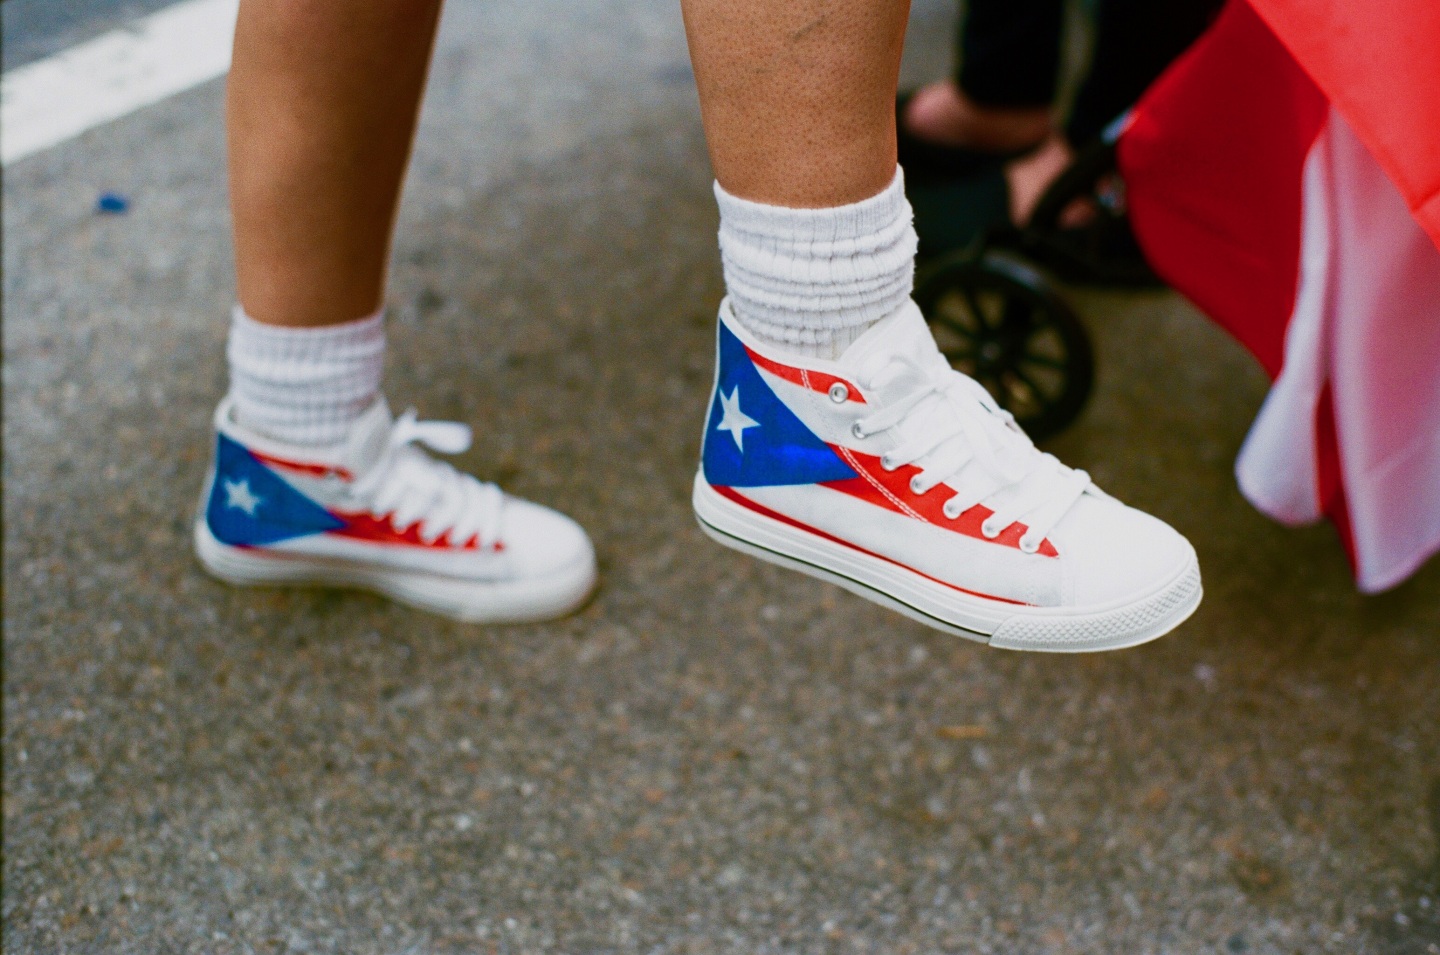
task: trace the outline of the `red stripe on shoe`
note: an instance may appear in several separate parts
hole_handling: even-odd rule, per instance
[[[353,480],[353,474],[343,467],[314,463],[292,461],[264,454],[253,449],[246,448],[250,455],[263,464],[299,473],[311,477],[321,478],[334,476],[346,480]]]
[[[746,351],[753,363],[778,377],[811,390],[827,394],[833,385],[839,383],[846,387],[848,394],[846,400],[861,403],[867,403],[857,387],[852,383],[844,379],[827,373],[783,365],[760,354],[747,346]]]
[[[711,485],[712,489],[727,499],[754,512],[862,554],[885,561],[935,583],[968,595],[1007,604],[1022,606],[1034,606],[1022,601],[999,597],[968,589],[931,576],[899,561],[871,551],[770,509],[740,494],[731,487]]]
[[[419,521],[402,530],[396,530],[388,514],[380,518],[368,513],[341,513],[332,511],[335,517],[345,522],[345,526],[326,532],[333,535],[372,543],[416,547],[429,550],[455,550],[473,552],[481,550],[477,534],[462,544],[448,543],[444,537],[428,542],[420,538]],[[494,552],[504,551],[503,542],[497,541],[485,549]]]
[[[1006,528],[996,537],[988,538],[981,532],[982,524],[995,512],[978,503],[955,518],[950,518],[943,511],[946,495],[937,488],[924,495],[916,494],[910,487],[910,479],[922,469],[908,464],[887,472],[881,465],[878,457],[861,453],[838,445],[831,445],[832,449],[857,472],[858,477],[822,483],[821,485],[917,520],[989,543],[1019,549],[1020,539],[1030,530],[1027,524],[1017,522]],[[1037,552],[1045,557],[1059,557],[1058,552],[1048,538],[1041,542]]]

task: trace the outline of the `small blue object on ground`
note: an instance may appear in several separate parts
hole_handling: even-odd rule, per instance
[[[106,191],[99,195],[96,205],[96,212],[103,214],[122,214],[127,212],[130,204],[128,199],[119,193]]]

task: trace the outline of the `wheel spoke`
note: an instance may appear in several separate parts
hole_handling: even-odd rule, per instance
[[[991,322],[988,314],[982,309],[972,287],[964,286],[962,292],[967,304],[975,318],[978,328],[985,330],[993,329],[995,325]]]
[[[980,317],[971,315],[969,302],[958,302],[948,299],[943,305],[935,309],[934,319],[946,325],[958,334],[967,338],[973,338],[977,331],[983,329],[984,325]]]
[[[1029,376],[1017,365],[1009,367],[1008,371],[1027,386],[1034,397],[1035,401],[1043,408],[1049,408],[1054,404],[1055,398],[1049,395]]]
[[[961,321],[948,314],[936,315],[934,321],[952,332],[956,338],[970,343],[974,340],[976,330],[968,327]]]
[[[989,371],[981,373],[977,370],[975,377],[991,394],[1002,407],[1008,408],[1010,404],[1007,400],[1008,390],[995,372]]]
[[[1035,437],[1048,436],[1072,421],[1089,391],[1089,351],[1084,334],[1062,302],[1053,301],[1045,287],[1034,287],[995,271],[982,268],[975,272],[963,271],[947,276],[942,288],[926,296],[926,312],[941,352],[953,368],[974,378]],[[1075,238],[1077,251],[1084,256],[1095,238],[1082,228]]]
[[[1036,353],[1026,352],[1018,359],[1019,363],[1039,366],[1061,371],[1068,371],[1070,366],[1067,361],[1050,356]]]
[[[1002,310],[1001,323],[998,329],[1000,337],[1004,342],[1009,353],[1022,351],[1026,340],[1031,337],[1036,324],[1032,310],[1025,307],[1025,303],[1007,299]]]
[[[1049,306],[1042,302],[1033,303],[1030,311],[1032,326],[1037,329],[1058,328]]]
[[[952,365],[957,363],[976,364],[979,359],[978,351],[969,341],[959,345],[941,347],[941,352]]]

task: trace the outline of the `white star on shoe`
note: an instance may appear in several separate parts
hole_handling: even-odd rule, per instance
[[[744,414],[740,408],[739,399],[739,388],[738,383],[727,398],[721,390],[720,395],[723,410],[722,421],[716,426],[716,430],[730,432],[739,450],[743,453],[743,433],[746,429],[760,426],[759,422]]]
[[[236,481],[226,479],[222,481],[227,498],[225,507],[243,510],[248,516],[254,517],[256,510],[263,500],[251,490],[247,478]]]

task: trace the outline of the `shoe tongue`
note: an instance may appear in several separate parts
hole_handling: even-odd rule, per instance
[[[356,476],[363,475],[371,469],[384,453],[393,423],[393,417],[384,397],[378,397],[353,426],[345,447],[343,456],[345,465]]]
[[[923,368],[939,354],[933,336],[918,306],[910,299],[903,306],[873,326],[850,346],[838,359],[838,363],[852,374],[858,374],[872,364],[881,365],[894,357],[903,355],[912,359]]]
[[[896,358],[904,358],[911,367],[905,368],[885,385],[886,391],[899,396],[916,387],[930,387],[937,374],[958,375],[940,351],[930,328],[918,306],[911,300],[895,312],[880,321],[852,344],[837,362],[849,372],[859,378],[877,373]],[[940,403],[908,416],[897,425],[899,435],[906,437],[956,430],[959,411],[947,403]],[[1006,436],[1007,425],[1000,407],[985,389],[971,380],[970,393],[977,405],[994,418],[995,428],[991,428],[992,438],[1007,447],[1015,443]]]

